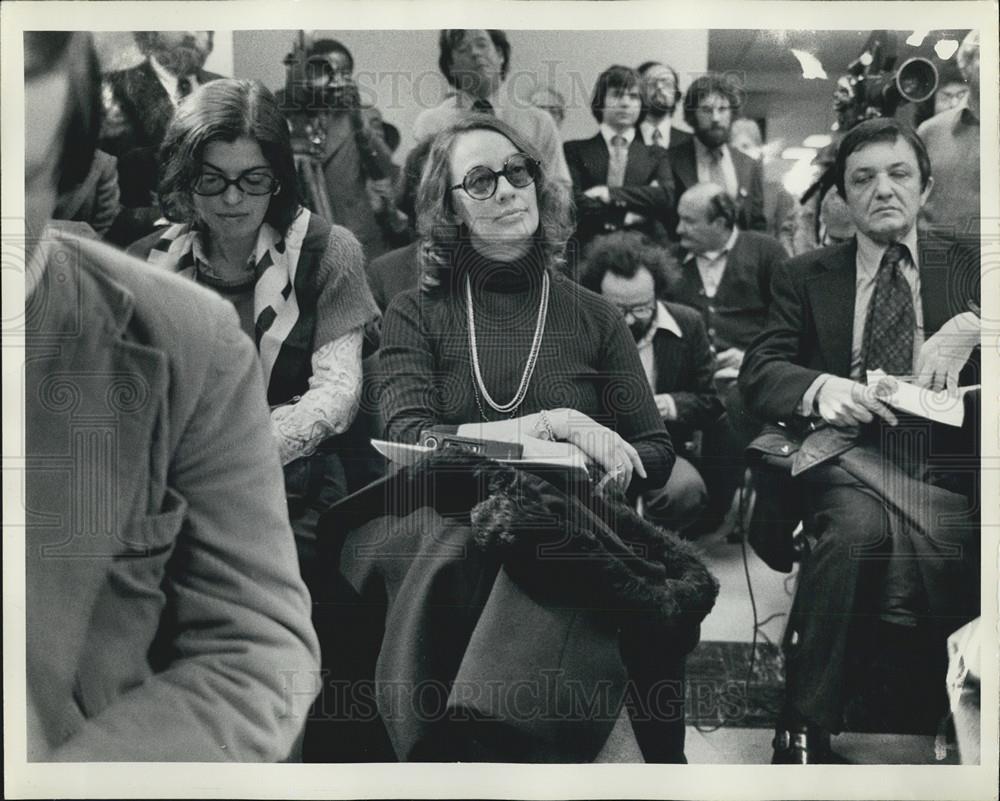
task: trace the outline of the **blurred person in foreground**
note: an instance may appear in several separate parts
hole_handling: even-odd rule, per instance
[[[259,366],[231,307],[211,294],[103,245],[46,228],[60,192],[75,185],[89,170],[100,118],[100,79],[89,35],[74,33],[26,33],[25,43],[26,179],[27,269],[26,408],[26,615],[28,759],[38,761],[279,761],[291,758],[315,690],[319,653],[309,618],[309,596],[299,577],[282,491],[278,452],[268,431]]]
[[[362,678],[374,679],[378,709],[395,759],[542,762],[640,761],[683,762],[683,660],[698,638],[698,625],[713,603],[717,585],[685,543],[638,518],[624,499],[664,485],[675,456],[621,313],[610,304],[560,272],[571,227],[570,200],[563,183],[550,177],[535,148],[512,127],[489,115],[469,115],[434,139],[419,190],[422,286],[397,295],[386,312],[379,366],[389,376],[381,397],[386,439],[406,444],[458,435],[501,448],[520,444],[532,466],[504,463],[448,448],[413,462],[330,511],[324,521],[334,531],[341,512],[357,526],[340,547],[340,571],[356,593],[348,608],[373,609],[378,640]],[[451,688],[440,715],[397,714],[389,690],[424,686],[427,681]],[[559,715],[575,686],[602,695],[591,715]],[[513,693],[527,685],[540,690],[512,713]],[[587,475],[567,463],[575,457],[589,464]],[[359,527],[360,507],[371,507]]]
[[[315,520],[321,508],[347,493],[343,466],[329,439],[348,430],[361,401],[363,328],[379,316],[365,280],[362,251],[357,239],[344,227],[333,225],[300,205],[287,123],[273,94],[258,82],[221,79],[203,87],[183,103],[167,131],[162,150],[161,198],[164,214],[173,224],[132,245],[130,253],[214,290],[235,306],[242,330],[256,342],[271,412],[271,431],[284,466],[289,506],[304,573],[311,585],[314,577]]]

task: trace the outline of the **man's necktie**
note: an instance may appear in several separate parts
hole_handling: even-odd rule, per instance
[[[717,185],[727,192],[731,194],[722,165],[723,154],[721,148],[709,150],[709,181]]]
[[[192,86],[190,78],[186,76],[180,76],[177,81],[177,94],[179,101],[185,98],[192,92]]]
[[[624,183],[625,173],[627,161],[627,144],[625,138],[620,135],[614,135],[611,139],[611,145],[609,153],[609,161],[607,179],[607,187],[621,187]]]
[[[910,260],[909,252],[905,245],[894,243],[887,249],[881,260],[865,322],[861,357],[863,371],[879,369],[890,375],[903,376],[912,374],[915,330],[915,313],[910,285],[903,274],[900,263],[904,259]]]
[[[495,114],[495,109],[491,102],[485,99],[476,99],[472,105],[473,110],[477,111],[477,112],[491,115]]]
[[[651,140],[651,144],[662,147],[663,145],[663,135],[659,128],[653,128],[652,133]]]

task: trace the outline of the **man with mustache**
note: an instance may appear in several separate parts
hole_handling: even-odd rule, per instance
[[[137,31],[133,33],[138,50],[146,57],[139,65],[107,74],[102,85],[103,117],[99,141],[100,149],[118,158],[119,185],[123,210],[106,237],[115,244],[127,245],[151,231],[160,215],[155,197],[158,167],[157,152],[176,106],[199,86],[223,76],[204,70],[204,65],[213,48],[214,31]]]
[[[669,255],[641,232],[613,232],[598,239],[589,250],[581,277],[583,286],[602,295],[622,312],[639,350],[640,358],[660,413],[671,436],[678,457],[665,487],[645,493],[643,513],[648,519],[683,536],[696,524],[708,501],[705,484],[695,463],[694,442],[697,432],[715,424],[722,414],[722,405],[713,386],[714,358],[704,326],[696,310],[661,300],[669,282]]]
[[[688,141],[672,146],[668,152],[678,198],[688,188],[699,182],[711,182],[723,187],[737,205],[737,223],[740,229],[766,231],[767,225],[764,213],[762,164],[729,146],[731,124],[741,108],[741,91],[735,83],[725,75],[710,73],[695,80],[686,91],[684,110],[685,120],[692,128],[695,136]]]
[[[648,145],[656,145],[665,149],[685,143],[691,139],[692,134],[673,125],[672,120],[676,104],[682,97],[677,73],[671,66],[655,61],[646,61],[636,69],[642,80],[641,84],[645,116],[639,127],[644,142]]]

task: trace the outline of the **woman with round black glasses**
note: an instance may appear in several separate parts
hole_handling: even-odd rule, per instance
[[[663,485],[673,463],[672,448],[647,391],[634,345],[616,309],[567,278],[562,271],[567,241],[572,231],[570,198],[558,182],[551,180],[530,146],[516,132],[494,118],[474,116],[438,136],[430,151],[418,195],[418,227],[421,240],[421,288],[398,298],[387,310],[382,341],[381,370],[394,378],[381,396],[387,439],[416,442],[422,430],[436,425],[455,426],[459,433],[520,442],[532,454],[559,453],[550,441],[568,443],[627,488]]]
[[[345,651],[379,653],[371,668],[377,706],[394,752],[380,759],[565,762],[608,761],[683,761],[683,715],[676,703],[660,715],[644,706],[656,681],[683,706],[682,662],[714,597],[715,583],[684,544],[643,522],[621,495],[664,484],[675,460],[670,440],[657,411],[633,341],[617,308],[562,273],[572,223],[569,190],[550,176],[531,144],[494,116],[471,115],[435,137],[423,172],[417,199],[422,286],[396,295],[385,313],[380,361],[385,438],[398,443],[455,442],[415,461],[331,511],[323,524],[342,535],[340,572],[357,594],[351,608],[365,608],[379,621],[381,644],[344,642]],[[515,466],[460,449],[485,442],[500,450],[519,444],[532,466]],[[601,696],[600,708],[573,715],[570,687],[579,687],[579,697]],[[573,455],[589,465],[589,475],[538,462]],[[426,687],[445,688],[442,697],[407,697]],[[627,675],[637,690],[624,706]]]
[[[130,252],[209,287],[232,301],[244,330],[256,343],[264,372],[274,434],[286,472],[291,514],[297,537],[309,539],[318,506],[343,492],[342,468],[320,444],[349,427],[360,402],[363,327],[378,315],[365,278],[361,246],[347,229],[332,225],[300,205],[288,125],[271,92],[258,82],[226,79],[205,84],[180,104],[166,134],[160,154],[160,204],[171,225],[132,245]]]

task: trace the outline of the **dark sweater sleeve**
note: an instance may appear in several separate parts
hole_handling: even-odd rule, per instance
[[[648,477],[642,480],[636,473],[629,488],[631,494],[661,487],[665,484],[673,468],[675,455],[671,439],[658,412],[636,346],[621,315],[610,316],[600,370],[610,378],[604,394],[608,411],[614,415],[617,432],[637,450]]]
[[[418,290],[410,290],[397,295],[390,304],[384,316],[381,348],[379,352],[379,371],[384,380],[380,399],[385,439],[409,443],[416,443],[422,430],[438,424],[432,403],[437,383],[435,376],[435,358],[421,312],[421,297]]]
[[[371,293],[364,270],[364,257],[360,243],[348,229],[333,224],[326,240],[316,280],[318,294],[316,330],[314,336],[314,348],[318,348],[357,328],[365,325],[380,315]]]

